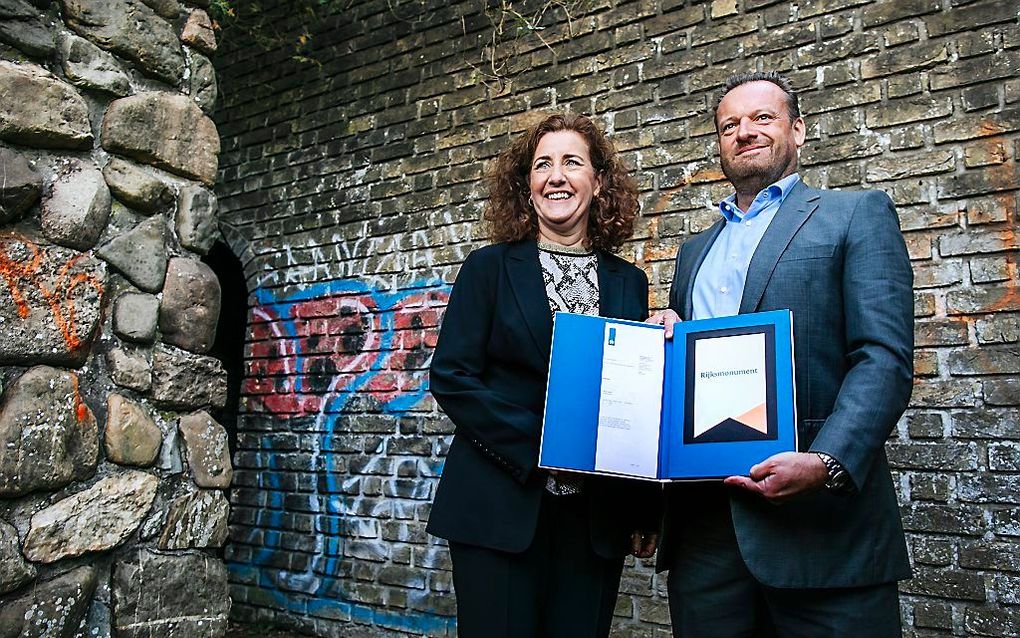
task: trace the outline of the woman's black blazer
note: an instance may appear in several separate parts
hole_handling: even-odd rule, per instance
[[[472,252],[462,266],[447,307],[430,370],[430,388],[437,401],[455,425],[455,435],[444,466],[427,527],[429,533],[452,541],[511,552],[523,552],[532,542],[547,474],[537,466],[552,330],[552,320],[541,272],[536,241],[494,244]],[[609,559],[629,552],[629,534],[636,529],[657,530],[660,488],[655,484],[586,475],[584,493],[590,504],[591,541],[594,551]],[[648,308],[647,278],[642,270],[608,253],[597,253],[601,316],[644,321]]]

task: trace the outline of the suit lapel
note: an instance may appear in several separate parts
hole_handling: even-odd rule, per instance
[[[675,274],[679,281],[687,281],[681,319],[690,320],[693,315],[693,293],[696,276],[712,245],[724,226],[725,220],[720,218],[706,231],[696,236],[685,245],[684,259],[680,265],[683,271]]]
[[[506,266],[509,282],[525,322],[539,352],[545,360],[549,357],[552,329],[551,315],[540,266],[537,246],[534,241],[523,241],[507,247]]]
[[[605,317],[614,317],[618,318],[623,316],[624,285],[624,279],[618,268],[618,264],[611,262],[601,252],[597,252],[597,272],[599,287],[599,315]]]
[[[817,191],[806,186],[799,180],[776,214],[762,238],[750,262],[739,309],[740,313],[755,312],[778,261],[796,233],[818,205],[819,195]]]

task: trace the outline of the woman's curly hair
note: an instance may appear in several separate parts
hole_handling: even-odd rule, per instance
[[[489,197],[482,215],[488,226],[492,242],[513,241],[537,238],[539,229],[537,215],[530,201],[530,177],[531,164],[540,139],[548,133],[560,131],[574,131],[585,139],[594,171],[602,183],[598,195],[594,196],[590,205],[586,247],[616,252],[633,233],[634,222],[639,208],[636,186],[612,144],[591,119],[582,115],[568,114],[556,114],[548,117],[522,134],[492,164],[489,175]]]

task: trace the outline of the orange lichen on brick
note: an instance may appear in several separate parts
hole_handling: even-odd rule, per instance
[[[78,380],[77,376],[72,376],[72,382],[74,393],[73,401],[74,405],[74,412],[76,420],[80,424],[87,422],[90,415],[89,409],[82,398],[80,393]]]
[[[0,237],[0,274],[6,282],[21,319],[28,318],[31,310],[23,289],[28,285],[37,289],[50,309],[54,322],[69,348],[74,351],[82,346],[82,340],[78,332],[75,319],[76,308],[73,294],[80,285],[91,286],[101,298],[103,291],[103,284],[98,278],[86,273],[72,273],[72,269],[84,255],[78,254],[67,260],[60,269],[52,289],[43,281],[38,272],[44,258],[41,250],[34,242],[23,236],[10,233]],[[16,242],[21,245],[32,255],[26,262],[11,257],[9,247]]]
[[[6,282],[19,315],[22,319],[27,318],[30,313],[30,308],[18,284],[19,280],[32,278],[40,266],[42,259],[41,251],[32,243],[18,237],[13,234],[8,233],[0,237],[0,274]],[[19,240],[32,254],[31,259],[26,263],[19,262],[9,256],[6,249],[10,242]]]

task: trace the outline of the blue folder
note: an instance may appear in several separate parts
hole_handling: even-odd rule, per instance
[[[780,310],[676,323],[672,340],[665,340],[662,402],[659,421],[658,464],[656,477],[621,475],[660,481],[724,478],[733,475],[747,475],[751,466],[775,454],[797,449],[792,317],[790,310]],[[662,330],[662,326],[570,313],[557,313],[555,317],[539,465],[543,468],[602,474],[620,474],[596,469],[596,459],[604,343],[607,323],[634,325],[650,330]],[[695,342],[702,338],[760,333],[765,335],[767,432],[750,431],[739,422],[721,423],[712,433],[695,435],[692,429]]]

